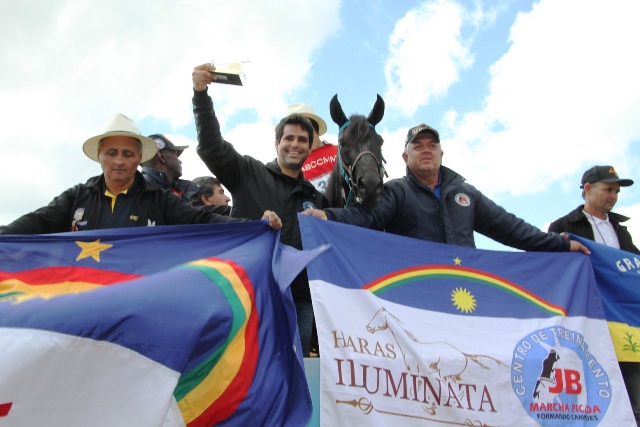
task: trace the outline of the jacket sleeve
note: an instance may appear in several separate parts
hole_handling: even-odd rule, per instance
[[[40,208],[33,212],[24,215],[0,230],[0,234],[45,234],[70,231],[72,217],[71,212],[78,189],[78,185],[67,190],[58,196],[51,202],[47,206]]]
[[[239,154],[230,142],[225,141],[221,134],[219,122],[215,114],[211,97],[207,94],[207,90],[200,92],[194,90],[193,103],[193,108],[198,140],[197,153],[208,168],[222,183],[226,187],[233,193],[241,183],[242,177],[247,175],[247,171],[250,162],[246,157]]]
[[[560,219],[551,223],[548,230],[550,232],[560,233],[566,231],[566,225],[562,219]]]
[[[385,185],[379,202],[371,208],[367,208],[359,206],[348,208],[333,208],[325,209],[327,219],[348,224],[377,230],[384,231],[391,222],[396,213],[397,207],[402,205],[398,200],[398,195]]]
[[[570,243],[557,233],[546,233],[512,214],[486,197],[476,189],[477,198],[474,230],[505,245],[527,251],[543,251],[554,252],[569,251]]]

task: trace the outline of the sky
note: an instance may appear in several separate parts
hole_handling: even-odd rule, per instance
[[[184,179],[211,174],[196,155],[197,140],[191,104],[193,67],[206,62],[223,63],[241,61],[246,78],[245,86],[213,84],[209,88],[224,136],[240,152],[266,162],[275,158],[274,128],[290,103],[309,102],[328,124],[327,141],[336,143],[338,129],[329,116],[329,100],[336,93],[346,114],[369,114],[378,93],[386,102],[385,116],[376,128],[384,139],[383,152],[391,180],[406,174],[401,154],[408,128],[424,122],[440,131],[444,163],[501,206],[541,229],[582,203],[579,186],[582,173],[593,165],[614,165],[621,178],[636,179],[637,185],[622,189],[615,211],[633,218],[626,224],[640,242],[640,64],[638,53],[640,2],[632,0],[451,1],[324,0],[320,2],[288,0],[93,1],[85,0],[14,1],[0,0],[0,145],[6,161],[0,171],[0,225],[45,205],[66,189],[100,173],[100,166],[82,154],[82,143],[100,132],[118,111],[134,119],[143,134],[164,133],[175,143],[191,146],[182,155]],[[478,235],[478,248],[504,250],[503,246]]]

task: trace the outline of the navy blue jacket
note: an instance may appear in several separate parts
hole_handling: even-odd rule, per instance
[[[385,185],[380,202],[370,209],[359,207],[344,209],[325,209],[328,219],[424,240],[470,247],[475,247],[474,230],[505,245],[528,251],[568,251],[571,244],[558,234],[552,233],[545,233],[497,205],[473,186],[466,183],[464,178],[449,168],[440,166],[442,203],[430,189],[422,185],[411,173],[408,169],[405,177],[388,181]]]

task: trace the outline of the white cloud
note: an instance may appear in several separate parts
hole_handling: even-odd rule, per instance
[[[209,61],[250,60],[244,67],[248,83],[240,89],[213,85],[210,90],[221,118],[228,118],[241,109],[253,109],[258,121],[271,121],[284,111],[289,93],[304,84],[304,78],[312,64],[313,52],[335,33],[340,24],[338,0],[329,0],[307,7],[294,0],[267,2],[252,0],[200,0],[180,2],[158,0],[97,2],[86,0],[38,2],[26,0],[4,7],[0,16],[0,114],[5,124],[1,144],[16,165],[0,169],[0,180],[5,183],[19,181],[21,185],[1,187],[0,197],[8,202],[0,215],[0,224],[45,204],[68,187],[100,172],[96,164],[87,160],[79,149],[85,139],[100,132],[102,125],[116,112],[123,112],[138,122],[144,118],[171,123],[176,129],[192,122],[190,75],[194,66]],[[268,144],[272,134],[259,144]]]
[[[474,56],[471,50],[471,44],[473,40],[473,30],[495,18],[496,9],[484,11],[478,2],[474,10],[467,10],[456,2],[444,0],[437,0],[423,3],[409,12],[397,22],[389,41],[389,56],[385,68],[388,89],[384,99],[388,105],[410,116],[420,107],[426,105],[435,97],[443,97],[450,87],[459,80],[461,70],[469,67],[473,64]],[[470,36],[463,36],[463,30],[471,27]]]
[[[554,183],[594,164],[614,164],[618,170],[637,170],[637,157],[629,157],[632,142],[640,140],[640,87],[637,83],[640,65],[633,54],[640,31],[635,19],[640,13],[640,3],[622,0],[608,3],[604,8],[600,2],[575,0],[559,1],[544,0],[535,4],[530,13],[520,14],[511,29],[509,51],[491,67],[490,93],[485,99],[483,110],[470,112],[449,112],[448,117],[453,137],[447,144],[453,152],[452,164],[489,193],[522,194],[540,192]]]

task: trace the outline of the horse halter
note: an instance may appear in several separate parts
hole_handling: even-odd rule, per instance
[[[337,151],[340,177],[341,175],[349,188],[349,193],[346,199],[345,207],[348,207],[353,200],[354,193],[357,199],[357,189],[352,177],[358,162],[360,160],[366,155],[370,155],[374,160],[377,166],[381,181],[383,179],[383,175],[388,178],[384,165],[387,161],[381,155],[381,160],[378,160],[377,156],[371,151],[363,151],[357,156],[352,165],[347,165],[344,161],[341,155],[341,151],[342,145],[339,138],[338,150]],[[340,127],[338,135],[340,137],[343,131],[347,128],[351,121],[347,121]],[[367,122],[370,127],[375,130],[375,126],[371,123]]]

